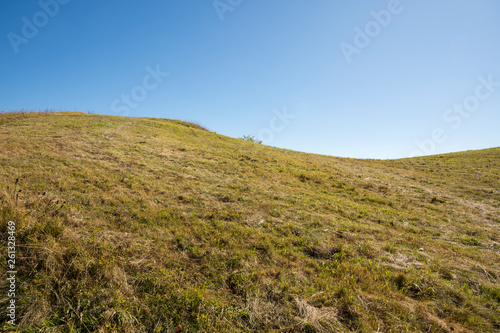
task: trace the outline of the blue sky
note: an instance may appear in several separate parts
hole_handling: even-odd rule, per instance
[[[48,109],[139,117],[156,117],[195,121],[218,133],[234,137],[253,135],[263,139],[265,144],[301,151],[337,156],[365,158],[395,158],[500,146],[500,19],[500,2],[496,0],[415,0],[363,1],[303,0],[224,0],[172,1],[168,0],[130,1],[27,0],[23,1],[3,1],[0,6],[0,110]]]

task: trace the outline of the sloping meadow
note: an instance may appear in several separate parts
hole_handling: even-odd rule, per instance
[[[129,118],[69,113],[0,114],[0,227],[3,258],[7,258],[9,220],[16,224],[16,327],[7,325],[9,298],[2,292],[0,318],[6,330],[54,332],[60,331],[131,332],[385,332],[392,331],[429,332],[492,332],[500,330],[500,196],[499,192],[500,148],[394,161],[358,160],[314,155],[273,148],[209,132],[198,125],[165,119]],[[2,291],[9,290],[7,259],[2,259]]]

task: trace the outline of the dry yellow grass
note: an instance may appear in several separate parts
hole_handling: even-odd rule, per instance
[[[162,119],[128,118],[70,113],[0,114],[0,229],[5,250],[8,220],[17,222],[18,327],[3,329],[24,332],[459,332],[495,332],[500,330],[500,181],[500,148],[418,158],[386,161],[337,158],[278,149],[212,133],[190,123]],[[2,261],[2,288],[6,288],[6,260]],[[3,293],[0,305],[4,309],[8,300]],[[5,323],[6,311],[1,310],[0,317]]]

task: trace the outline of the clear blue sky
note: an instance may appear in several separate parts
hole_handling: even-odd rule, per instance
[[[218,133],[234,137],[248,134],[263,138],[266,144],[295,150],[338,156],[369,158],[393,158],[500,146],[500,68],[500,0],[405,0],[377,1],[291,0],[217,0],[180,1],[160,0],[140,1],[52,0],[32,1],[24,0],[0,2],[0,110],[33,109],[49,109],[144,117],[157,117],[195,121]],[[275,115],[291,114],[282,120]]]

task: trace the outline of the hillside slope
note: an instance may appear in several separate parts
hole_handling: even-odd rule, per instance
[[[70,113],[51,114],[0,114],[0,222],[2,257],[0,320],[6,322],[7,221],[16,221],[18,297],[17,302],[18,325],[11,331],[30,332],[348,332],[500,332],[500,148],[393,161],[358,160],[314,155],[273,148],[219,135],[185,122],[160,119],[128,118]]]

